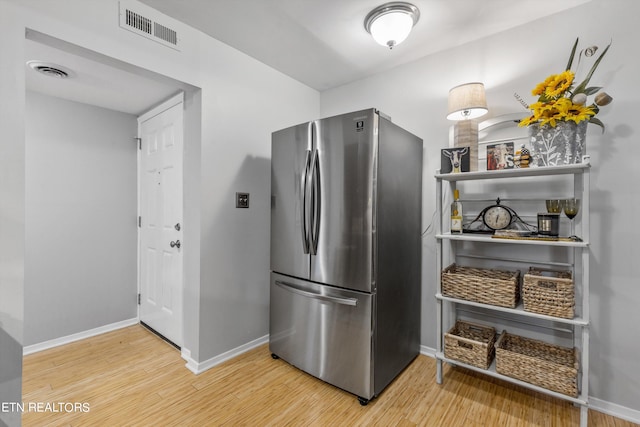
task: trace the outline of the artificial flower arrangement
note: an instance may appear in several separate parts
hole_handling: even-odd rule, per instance
[[[519,126],[527,126],[537,123],[541,126],[548,124],[555,128],[557,121],[572,121],[577,124],[586,120],[601,127],[604,133],[604,124],[595,116],[599,111],[599,107],[607,105],[612,101],[612,97],[601,91],[602,87],[588,87],[589,82],[600,62],[610,47],[611,43],[607,46],[596,60],[583,81],[574,87],[575,74],[571,69],[579,40],[576,39],[565,71],[559,74],[550,75],[546,80],[538,84],[532,91],[532,95],[538,96],[538,101],[527,107],[533,112],[531,116],[521,120]],[[584,57],[591,57],[595,52],[598,46],[592,46],[580,52],[578,66],[584,52]],[[591,105],[587,105],[587,97],[595,94],[594,101]]]

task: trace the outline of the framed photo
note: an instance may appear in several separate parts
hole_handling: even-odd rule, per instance
[[[452,173],[469,172],[470,168],[470,147],[457,147],[453,148],[441,149],[441,164],[440,173]]]
[[[493,170],[510,169],[514,168],[514,142],[505,142],[502,143],[487,145],[486,150],[487,170]]]

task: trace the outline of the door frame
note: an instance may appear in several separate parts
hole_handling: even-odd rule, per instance
[[[136,151],[137,157],[137,205],[138,221],[140,220],[141,210],[141,192],[142,188],[141,169],[141,123],[152,118],[177,105],[185,103],[185,92],[181,91],[137,117],[138,122],[136,143],[138,147]],[[141,306],[140,301],[141,290],[142,258],[141,254],[142,246],[142,240],[140,222],[138,222],[137,233],[137,311],[138,322],[141,322],[140,311]],[[181,340],[180,347],[184,348],[185,328],[184,304],[185,288],[185,279],[184,252],[181,273],[180,289],[181,295],[180,300],[181,306],[180,330]],[[185,141],[185,127],[183,124],[183,141],[182,148],[183,152],[182,161],[182,205],[183,217],[181,223],[183,228],[185,226],[184,203],[184,190],[185,172],[184,163]]]
[[[184,94],[184,129],[183,184],[184,222],[191,224],[184,231],[184,239],[188,239],[191,246],[183,254],[183,334],[184,344],[181,350],[181,356],[187,363],[185,367],[196,374],[202,370],[197,361],[200,345],[199,330],[201,264],[200,257],[201,225],[199,220],[201,215],[201,203],[199,191],[201,183],[201,166],[203,103],[203,88],[198,83],[200,79],[192,79],[184,76],[176,78],[147,66],[114,56],[103,49],[94,49],[87,47],[78,40],[56,37],[47,32],[46,28],[37,25],[20,27],[21,32],[27,40],[35,41],[77,56],[99,62],[119,70],[126,71],[175,88],[176,94],[181,90]],[[130,324],[118,322],[73,335],[74,340],[96,333],[108,332]],[[50,342],[48,346],[33,351],[43,350],[68,342],[64,336],[54,342]],[[23,93],[26,89],[23,79],[18,84],[18,93]],[[136,317],[130,320],[139,322],[139,313],[136,307]],[[21,55],[23,48],[21,43],[17,51]],[[140,285],[136,277],[136,294]],[[132,295],[131,304],[138,304],[133,299],[136,295]],[[134,148],[139,143],[133,139]],[[139,259],[135,263],[139,268]],[[137,223],[138,218],[131,219]],[[131,134],[132,139],[137,135]],[[137,197],[136,208],[139,201]]]

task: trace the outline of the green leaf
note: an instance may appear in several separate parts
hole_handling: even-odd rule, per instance
[[[566,69],[566,70],[570,70],[573,62],[574,57],[577,47],[579,39],[580,38],[576,38],[576,40],[572,49],[568,62]]]
[[[537,102],[541,102],[543,103],[550,102],[553,98],[547,97],[544,93],[540,95]]]
[[[592,95],[596,93],[602,89],[602,87],[589,87],[585,89],[584,92],[587,95]]]
[[[602,133],[604,133],[605,129],[603,122],[598,119],[594,117],[593,117],[589,119],[589,123],[592,123],[597,125],[601,127],[602,129]]]
[[[591,78],[600,62],[608,50],[611,45],[611,41],[607,47],[606,47],[602,53],[594,63],[586,77],[584,81],[575,89],[575,93],[583,93],[585,90],[590,79]]]

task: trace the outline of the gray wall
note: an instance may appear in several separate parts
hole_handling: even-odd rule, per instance
[[[185,348],[196,362],[204,362],[268,334],[269,209],[269,181],[270,134],[274,130],[316,118],[319,110],[319,92],[200,32],[164,17],[181,34],[182,50],[177,51],[117,27],[118,0],[46,2],[39,0],[0,0],[0,90],[0,122],[4,140],[0,146],[2,227],[7,224],[13,227],[10,232],[2,228],[2,296],[0,300],[0,314],[4,320],[10,315],[16,318],[18,343],[22,335],[24,219],[24,97],[24,46],[25,30],[30,29],[112,58],[122,64],[130,64],[201,89],[188,100],[187,117],[192,111],[202,118],[186,117],[187,126],[197,126],[188,130],[185,149],[185,219],[193,224],[185,233]],[[233,199],[235,191],[251,192],[251,209],[235,209]],[[20,387],[10,389],[14,400],[20,400]],[[13,293],[11,300],[5,300],[5,282]],[[16,208],[5,216],[5,204]],[[10,367],[20,366],[20,359],[11,360]],[[192,247],[186,247],[188,233]],[[143,5],[139,5],[142,13],[148,9]],[[12,282],[4,281],[10,275]]]
[[[26,225],[24,346],[31,345],[136,317],[137,271],[137,176],[136,151],[137,121],[135,116],[27,91],[26,102]]]
[[[8,334],[4,329],[0,328],[0,403],[16,403],[22,401],[21,394],[22,354],[22,348],[21,344]],[[0,411],[0,426],[13,425],[19,425],[20,421],[20,413],[11,411]]]
[[[601,51],[613,39],[612,45],[591,81],[593,86],[602,86],[615,99],[612,104],[602,109],[598,116],[608,128],[603,135],[597,126],[590,126],[587,136],[588,151],[591,156],[591,292],[590,403],[604,409],[635,411],[636,418],[640,410],[640,375],[637,358],[640,347],[640,330],[634,326],[640,324],[640,294],[635,263],[640,257],[639,231],[635,224],[640,207],[640,170],[633,161],[640,157],[640,146],[635,128],[640,87],[636,82],[640,72],[640,58],[636,54],[640,31],[636,18],[640,12],[640,3],[635,0],[593,0],[573,9],[470,43],[426,57],[420,60],[354,83],[322,92],[321,111],[323,116],[373,106],[392,116],[395,122],[424,139],[423,208],[423,229],[431,223],[435,208],[435,171],[440,168],[440,149],[448,146],[450,122],[446,120],[447,96],[450,88],[462,83],[480,81],[485,83],[489,113],[483,120],[496,116],[525,110],[514,97],[515,92],[532,104],[531,90],[548,76],[563,71],[575,39],[579,36],[581,49],[593,44],[599,45]],[[423,238],[423,288],[422,345],[433,349],[436,345],[436,301],[435,240],[432,232]],[[581,80],[589,69],[583,65],[576,78]]]
[[[640,170],[628,161],[640,157],[640,146],[635,139],[635,106],[640,90],[634,82],[640,74],[640,59],[635,55],[640,28],[635,21],[640,5],[636,0],[595,0],[557,15],[422,59],[374,77],[319,94],[231,48],[193,30],[179,26],[184,40],[184,50],[179,53],[117,28],[112,18],[117,10],[117,0],[48,2],[40,0],[0,0],[0,90],[0,122],[4,140],[0,143],[1,235],[2,297],[0,301],[2,328],[21,336],[22,262],[24,215],[22,134],[24,85],[22,48],[25,26],[202,88],[202,122],[199,132],[202,144],[199,162],[188,202],[201,207],[200,226],[200,258],[186,262],[192,269],[203,263],[187,285],[187,300],[198,306],[184,326],[198,331],[186,336],[196,361],[204,361],[264,335],[268,332],[268,180],[269,132],[315,118],[373,106],[391,115],[396,123],[424,139],[423,221],[426,229],[434,210],[433,174],[439,167],[439,150],[447,145],[450,123],[445,119],[448,88],[469,81],[485,81],[491,116],[520,110],[521,106],[513,97],[514,91],[526,98],[534,85],[566,64],[568,52],[577,35],[586,44],[614,42],[592,83],[605,85],[616,100],[599,116],[609,126],[604,136],[596,129],[589,132],[589,148],[592,158],[592,294],[591,394],[594,398],[640,411],[640,375],[635,356],[639,352],[640,331],[632,326],[640,323],[640,298],[633,261],[638,257],[638,230],[632,225],[640,204]],[[434,240],[430,234],[423,241],[423,296],[422,345],[435,348],[435,303]],[[234,191],[251,191],[252,209],[241,211],[233,208]],[[6,288],[14,299],[5,303]]]
[[[0,128],[2,135],[0,142],[0,402],[21,402],[23,303],[24,263],[24,177],[25,173],[24,156],[24,130],[20,125],[24,120],[24,81],[22,45],[14,40],[24,37],[24,27],[14,19],[11,7],[0,1],[0,53]],[[16,412],[0,412],[0,426],[5,425],[16,426],[20,425],[20,414]]]

